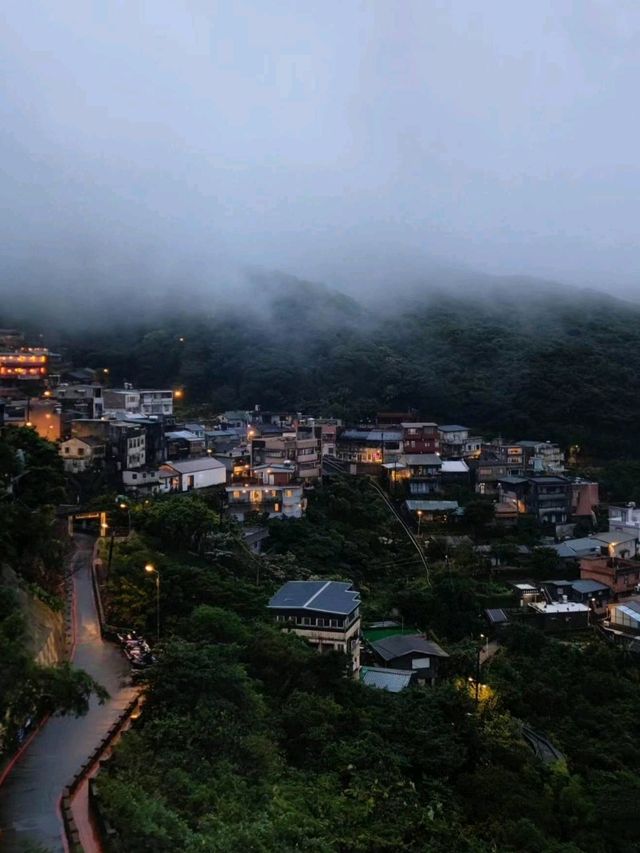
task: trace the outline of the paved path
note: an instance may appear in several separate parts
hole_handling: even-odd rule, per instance
[[[94,699],[85,717],[56,717],[49,719],[20,758],[0,789],[0,850],[4,853],[19,853],[28,842],[34,842],[52,853],[59,853],[65,849],[58,806],[62,790],[85,761],[120,713],[137,693],[130,685],[129,668],[123,655],[115,646],[101,640],[91,580],[91,566],[93,539],[87,536],[77,535],[74,540],[76,547],[71,563],[74,579],[76,610],[76,645],[72,663],[88,672],[110,692],[111,699],[101,707]]]

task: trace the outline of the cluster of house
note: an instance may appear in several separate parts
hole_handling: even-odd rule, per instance
[[[621,639],[640,639],[640,562],[637,558],[640,548],[640,511],[633,503],[623,507],[609,506],[609,530],[576,539],[571,539],[549,546],[555,550],[561,563],[573,574],[580,574],[578,579],[552,579],[540,582],[520,581],[511,584],[519,603],[543,630],[555,632],[585,628],[590,624],[597,624],[604,632]],[[497,630],[510,621],[509,612],[502,609],[489,609],[485,614],[490,625]]]
[[[440,663],[449,656],[438,644],[417,633],[405,633],[396,622],[386,622],[373,625],[366,631],[361,631],[360,596],[350,583],[332,580],[306,580],[286,582],[269,601],[268,608],[277,624],[301,637],[319,652],[338,651],[348,656],[352,674],[368,685],[397,692],[412,684],[433,684],[438,677]]]
[[[112,486],[137,494],[183,491],[225,485],[230,513],[241,522],[256,509],[273,517],[299,517],[305,510],[304,489],[319,479],[324,465],[353,474],[384,474],[392,495],[405,499],[405,511],[417,521],[450,521],[464,515],[456,500],[442,500],[443,493],[456,484],[494,497],[495,518],[505,525],[515,524],[523,513],[554,529],[557,536],[570,532],[563,527],[582,518],[591,519],[598,504],[598,485],[564,476],[564,452],[553,442],[486,440],[463,425],[416,421],[410,413],[379,413],[374,425],[346,427],[338,420],[306,417],[299,413],[262,412],[258,406],[252,411],[228,411],[208,423],[192,423],[176,416],[173,403],[183,394],[181,389],[109,387],[109,370],[63,367],[60,356],[43,348],[27,347],[19,330],[0,330],[0,424],[30,425],[42,436],[58,443],[65,468],[72,476],[102,470]],[[43,389],[36,395],[23,389],[29,385]]]
[[[552,526],[561,535],[564,526],[581,519],[592,520],[599,501],[598,484],[565,476],[565,455],[557,444],[546,441],[522,441],[507,443],[501,439],[487,440],[459,424],[441,425],[431,422],[405,421],[399,413],[380,414],[375,427],[339,430],[336,441],[335,461],[352,474],[384,471],[392,495],[406,497],[405,508],[409,514],[424,521],[448,521],[464,514],[457,501],[442,500],[440,495],[453,485],[466,486],[480,494],[494,496],[496,521],[513,526],[522,515],[533,516],[541,525]]]

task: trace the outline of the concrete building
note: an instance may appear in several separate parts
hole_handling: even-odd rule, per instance
[[[403,449],[403,434],[401,429],[390,428],[364,428],[344,430],[338,434],[336,444],[336,458],[341,461],[353,464],[355,474],[359,468],[364,472],[368,470],[374,470],[384,463],[398,461]]]
[[[589,617],[590,609],[587,605],[571,601],[545,602],[532,602],[528,605],[536,614],[538,626],[546,632],[563,632],[587,628],[589,624]]]
[[[252,513],[266,513],[269,518],[301,518],[306,508],[306,500],[303,496],[303,485],[290,483],[286,485],[242,484],[235,484],[226,487],[228,510],[229,515],[242,523]]]
[[[309,427],[282,433],[281,435],[263,436],[252,438],[250,442],[250,451],[251,467],[253,471],[264,466],[289,466],[293,468],[297,478],[303,482],[314,482],[319,478],[321,471],[320,438],[316,434],[314,428]]]
[[[357,675],[360,665],[360,597],[350,583],[338,581],[311,580],[307,581],[289,581],[282,586],[269,602],[268,607],[275,619],[282,627],[292,631],[312,645],[318,652],[337,651],[349,656],[353,675]]]
[[[465,446],[469,438],[469,428],[458,424],[452,424],[450,425],[440,425],[438,429],[440,441],[440,451],[443,457],[458,457],[463,455]]]
[[[580,579],[589,579],[597,581],[611,588],[616,595],[630,595],[640,590],[640,562],[636,561],[605,556],[587,556],[580,560]]]
[[[139,405],[141,414],[148,416],[169,416],[173,415],[174,407],[174,392],[170,389],[141,389],[139,392]]]
[[[635,533],[640,539],[640,510],[633,501],[623,506],[610,505],[608,509],[609,523],[609,532],[617,531],[627,534]]]
[[[100,419],[104,413],[103,387],[96,383],[86,384],[62,384],[51,390],[52,398],[56,400],[64,412],[72,413],[74,419],[78,418],[89,419]]]
[[[159,475],[162,491],[173,492],[182,492],[226,484],[227,470],[225,465],[214,458],[206,456],[201,458],[167,462],[160,466]]]
[[[59,447],[59,454],[62,458],[65,471],[72,473],[82,473],[93,468],[103,467],[105,458],[105,444],[98,439],[90,437],[86,438],[71,438],[61,443]]]
[[[558,445],[549,441],[520,441],[515,444],[522,448],[524,457],[524,466],[525,470],[530,470],[534,472],[547,473],[562,473],[565,469],[565,455]]]

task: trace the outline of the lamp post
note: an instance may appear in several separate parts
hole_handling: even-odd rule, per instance
[[[417,511],[418,523],[418,536],[420,536],[421,522],[421,520],[423,513],[422,509]]]
[[[118,496],[116,500],[119,509],[127,511],[128,525],[128,537],[131,533],[131,514],[130,505],[128,501],[123,496]]]
[[[144,566],[146,572],[150,574],[155,574],[156,588],[156,634],[158,643],[160,639],[160,577],[158,569],[153,564],[149,563]]]
[[[481,643],[477,649],[476,664],[475,694],[475,703],[477,708],[479,702],[479,692],[481,669],[481,662],[480,658],[482,649],[485,641],[487,639],[483,633],[480,636]]]

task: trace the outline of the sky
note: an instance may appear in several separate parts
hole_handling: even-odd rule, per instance
[[[278,270],[362,291],[375,277],[392,283],[406,275],[434,275],[448,265],[496,274],[534,276],[640,296],[640,137],[640,5],[634,0],[448,0],[147,0],[45,0],[5,0],[0,11],[0,288],[47,288],[61,283],[77,292],[112,287],[233,287],[237,271],[252,267]]]

